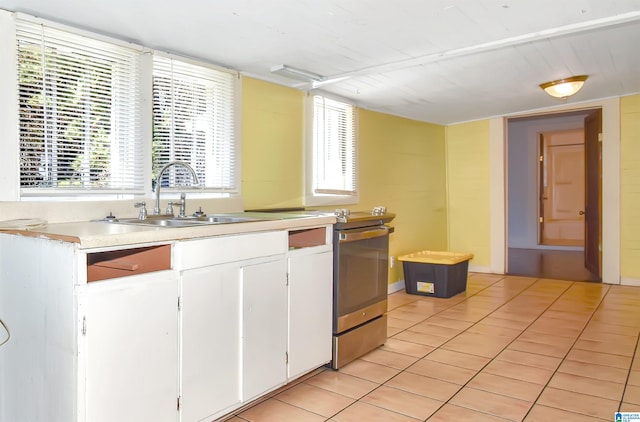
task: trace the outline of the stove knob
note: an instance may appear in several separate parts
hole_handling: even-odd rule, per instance
[[[374,215],[384,215],[386,212],[386,207],[382,206],[377,206],[373,208],[372,213]]]

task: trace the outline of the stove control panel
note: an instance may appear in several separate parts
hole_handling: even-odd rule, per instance
[[[334,215],[339,219],[347,219],[350,215],[350,210],[346,209],[337,209],[334,211]]]
[[[384,215],[386,212],[386,207],[384,206],[377,206],[372,209],[372,215]]]
[[[374,206],[370,212],[361,212],[355,214],[369,214],[373,216],[378,216],[386,214],[386,206]],[[337,209],[333,212],[335,216],[342,219],[348,219],[352,212],[348,209]]]
[[[351,211],[348,209],[337,209],[333,212],[339,223],[345,223],[358,220],[372,220],[379,218],[385,218],[387,215],[387,211],[385,206],[377,206],[367,211]]]

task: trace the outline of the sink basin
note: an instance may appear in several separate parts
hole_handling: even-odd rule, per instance
[[[162,227],[187,227],[194,226],[205,225],[208,223],[205,221],[200,221],[193,219],[179,219],[168,217],[159,218],[155,218],[151,217],[144,220],[140,220],[136,218],[131,218],[119,219],[113,222],[119,224],[125,224]]]
[[[195,221],[208,223],[212,224],[233,223],[245,222],[256,221],[264,221],[261,219],[252,217],[234,216],[212,215],[206,215],[208,216],[194,217]]]
[[[212,214],[201,216],[189,216],[184,218],[169,216],[150,216],[143,220],[136,218],[131,218],[117,219],[110,222],[117,224],[124,224],[159,227],[190,227],[207,225],[237,223],[257,221],[263,221],[261,218],[232,215],[220,215]]]

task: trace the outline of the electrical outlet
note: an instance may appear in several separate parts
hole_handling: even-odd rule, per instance
[[[395,258],[396,257],[392,256],[390,258],[390,268],[394,268],[395,264]]]

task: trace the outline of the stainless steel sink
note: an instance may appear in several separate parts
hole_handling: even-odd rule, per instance
[[[200,221],[193,219],[178,219],[170,217],[157,218],[151,217],[143,220],[136,218],[130,218],[118,219],[112,222],[118,224],[140,225],[144,226],[167,227],[185,227],[206,225],[206,221]]]
[[[212,224],[235,223],[257,221],[263,221],[263,219],[252,217],[235,216],[215,215],[206,215],[208,216],[196,217],[195,218],[196,221]]]
[[[114,219],[110,220],[110,223],[160,227],[190,227],[208,225],[220,224],[239,223],[257,221],[264,221],[261,218],[233,215],[211,214],[209,215],[184,217],[184,218],[169,216],[149,216],[145,219],[132,218]]]

